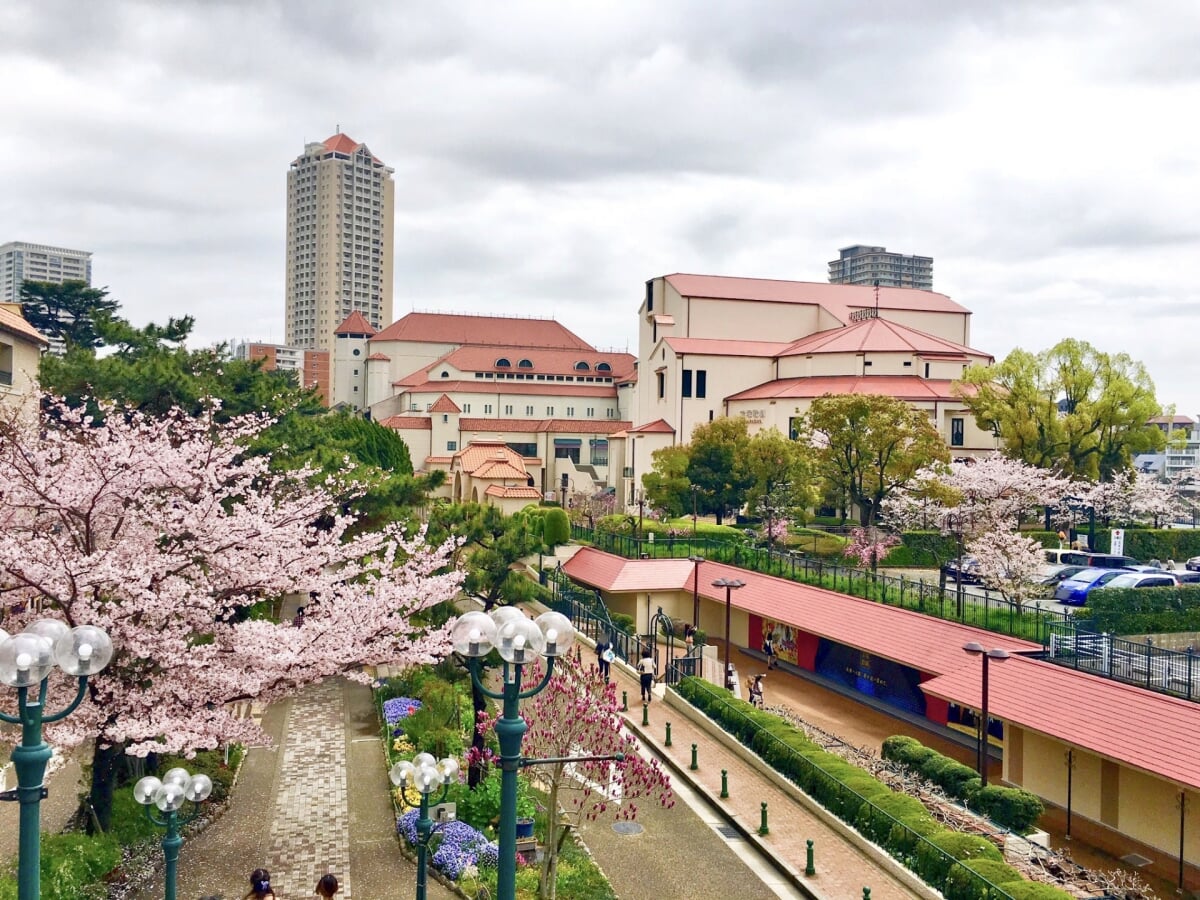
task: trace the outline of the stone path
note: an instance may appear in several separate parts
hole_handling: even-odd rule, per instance
[[[344,900],[353,900],[353,879],[350,871],[349,808],[347,793],[347,741],[335,739],[345,731],[343,683],[331,679],[305,690],[292,703],[287,718],[285,736],[265,866],[275,875],[276,892],[283,897],[304,896],[327,870],[338,874]]]

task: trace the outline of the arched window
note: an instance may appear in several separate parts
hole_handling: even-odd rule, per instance
[[[496,360],[495,365],[496,368],[511,368],[511,363],[507,358],[503,358],[503,357]]]
[[[610,364],[606,362],[600,362],[596,364],[596,371],[601,372],[611,372],[612,368]]]
[[[575,363],[574,367],[575,371],[589,371],[590,367],[588,363],[584,361],[580,361]]]
[[[528,359],[521,359],[518,363],[518,368],[525,369],[531,369],[534,367],[532,361]]]
[[[444,378],[449,378],[449,375],[448,371],[444,370],[441,373],[441,377]]]

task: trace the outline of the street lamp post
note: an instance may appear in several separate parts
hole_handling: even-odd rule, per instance
[[[176,900],[177,864],[183,840],[179,830],[197,817],[200,810],[199,804],[207,799],[211,794],[213,786],[211,779],[203,773],[193,775],[183,768],[172,768],[160,779],[154,776],[143,777],[134,786],[134,799],[144,806],[147,818],[156,825],[167,828],[166,835],[161,843],[165,861],[165,900]],[[180,818],[179,812],[186,800],[194,804],[191,813],[184,818]],[[152,810],[156,806],[163,816],[156,816]]]
[[[0,628],[0,680],[18,691],[17,715],[0,712],[0,720],[22,726],[22,741],[10,754],[18,779],[18,788],[0,794],[0,799],[19,801],[18,900],[40,900],[40,801],[47,795],[43,784],[46,767],[53,753],[42,737],[42,726],[65,718],[79,706],[85,695],[88,678],[106,668],[113,652],[111,640],[103,630],[89,625],[71,627],[59,620],[45,619],[33,623],[24,632],[11,636]],[[79,679],[75,698],[60,712],[46,715],[45,710],[49,676],[56,664],[68,675]],[[36,699],[30,699],[30,687],[37,687]]]
[[[441,795],[436,802],[440,803],[444,800],[459,771],[459,765],[456,759],[448,757],[438,761],[430,753],[419,753],[410,761],[405,760],[396,763],[389,771],[389,777],[393,784],[400,788],[400,801],[402,806],[418,809],[417,834],[417,865],[416,900],[427,900],[427,871],[428,849],[433,832],[434,823],[429,817],[430,795],[441,787]],[[408,799],[407,792],[409,786],[415,787],[420,795],[419,803],[415,805]]]
[[[699,585],[698,576],[699,564],[704,561],[704,557],[700,555],[691,555],[687,558],[694,563],[693,581],[694,585],[693,598],[693,618],[692,623],[694,628],[699,628],[699,617],[700,613],[699,596]]]
[[[1095,531],[1095,507],[1085,499],[1077,496],[1068,496],[1064,498],[1064,503],[1072,513],[1086,511],[1088,515],[1089,543],[1088,550],[1094,552],[1096,548]],[[1074,518],[1072,514],[1069,529],[1069,535],[1074,532]]]
[[[969,642],[962,647],[969,654],[981,656],[982,662],[981,706],[977,748],[977,767],[980,774],[982,786],[987,786],[988,782],[987,754],[989,719],[988,705],[989,699],[989,658],[1001,662],[1009,658],[1009,652],[1001,648],[986,649],[977,642]]]
[[[536,695],[546,687],[553,672],[555,659],[566,654],[574,644],[575,632],[568,618],[557,612],[547,612],[530,621],[519,609],[505,606],[494,609],[490,615],[477,611],[468,612],[455,623],[451,637],[455,651],[469,659],[473,684],[485,695],[502,702],[502,714],[495,724],[502,768],[497,895],[498,900],[515,900],[517,791],[517,774],[522,765],[521,744],[527,726],[519,713],[519,701]],[[490,691],[482,684],[478,660],[495,647],[503,661],[503,689],[499,692]],[[521,690],[522,667],[544,656],[547,662],[545,675],[538,685],[526,691]]]
[[[713,586],[725,588],[725,615],[724,638],[724,651],[725,673],[727,680],[732,667],[730,634],[731,626],[731,591],[745,587],[744,582],[739,579],[729,579],[722,577],[712,582]]]

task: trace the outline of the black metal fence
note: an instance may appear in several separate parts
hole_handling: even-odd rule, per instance
[[[1068,616],[1061,612],[1020,605],[985,589],[982,595],[967,592],[956,585],[949,586],[842,565],[789,550],[746,546],[740,543],[690,535],[651,539],[590,529],[585,526],[573,525],[572,537],[609,552],[629,558],[685,558],[698,555],[705,559],[836,591],[881,603],[1045,644],[1051,625],[1068,621]]]
[[[1052,624],[1045,640],[1046,658],[1051,662],[1193,701],[1200,701],[1200,661],[1192,648],[1179,651],[1154,646],[1151,639],[1132,641],[1101,632],[1095,632],[1073,621]]]

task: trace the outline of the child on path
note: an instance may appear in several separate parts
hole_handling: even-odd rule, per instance
[[[650,647],[645,647],[637,667],[640,674],[641,697],[644,704],[652,701],[652,690],[656,673],[656,666]]]
[[[598,641],[595,648],[597,656],[597,661],[599,672],[606,684],[610,681],[611,662],[615,659],[615,654],[612,649],[611,640],[608,636]]]
[[[337,879],[334,875],[326,873],[317,883],[314,891],[315,895],[326,900],[332,900],[339,889],[339,884]]]
[[[276,900],[276,896],[271,887],[270,873],[265,868],[258,868],[252,872],[249,879],[251,887],[250,891],[244,896],[243,900]]]

